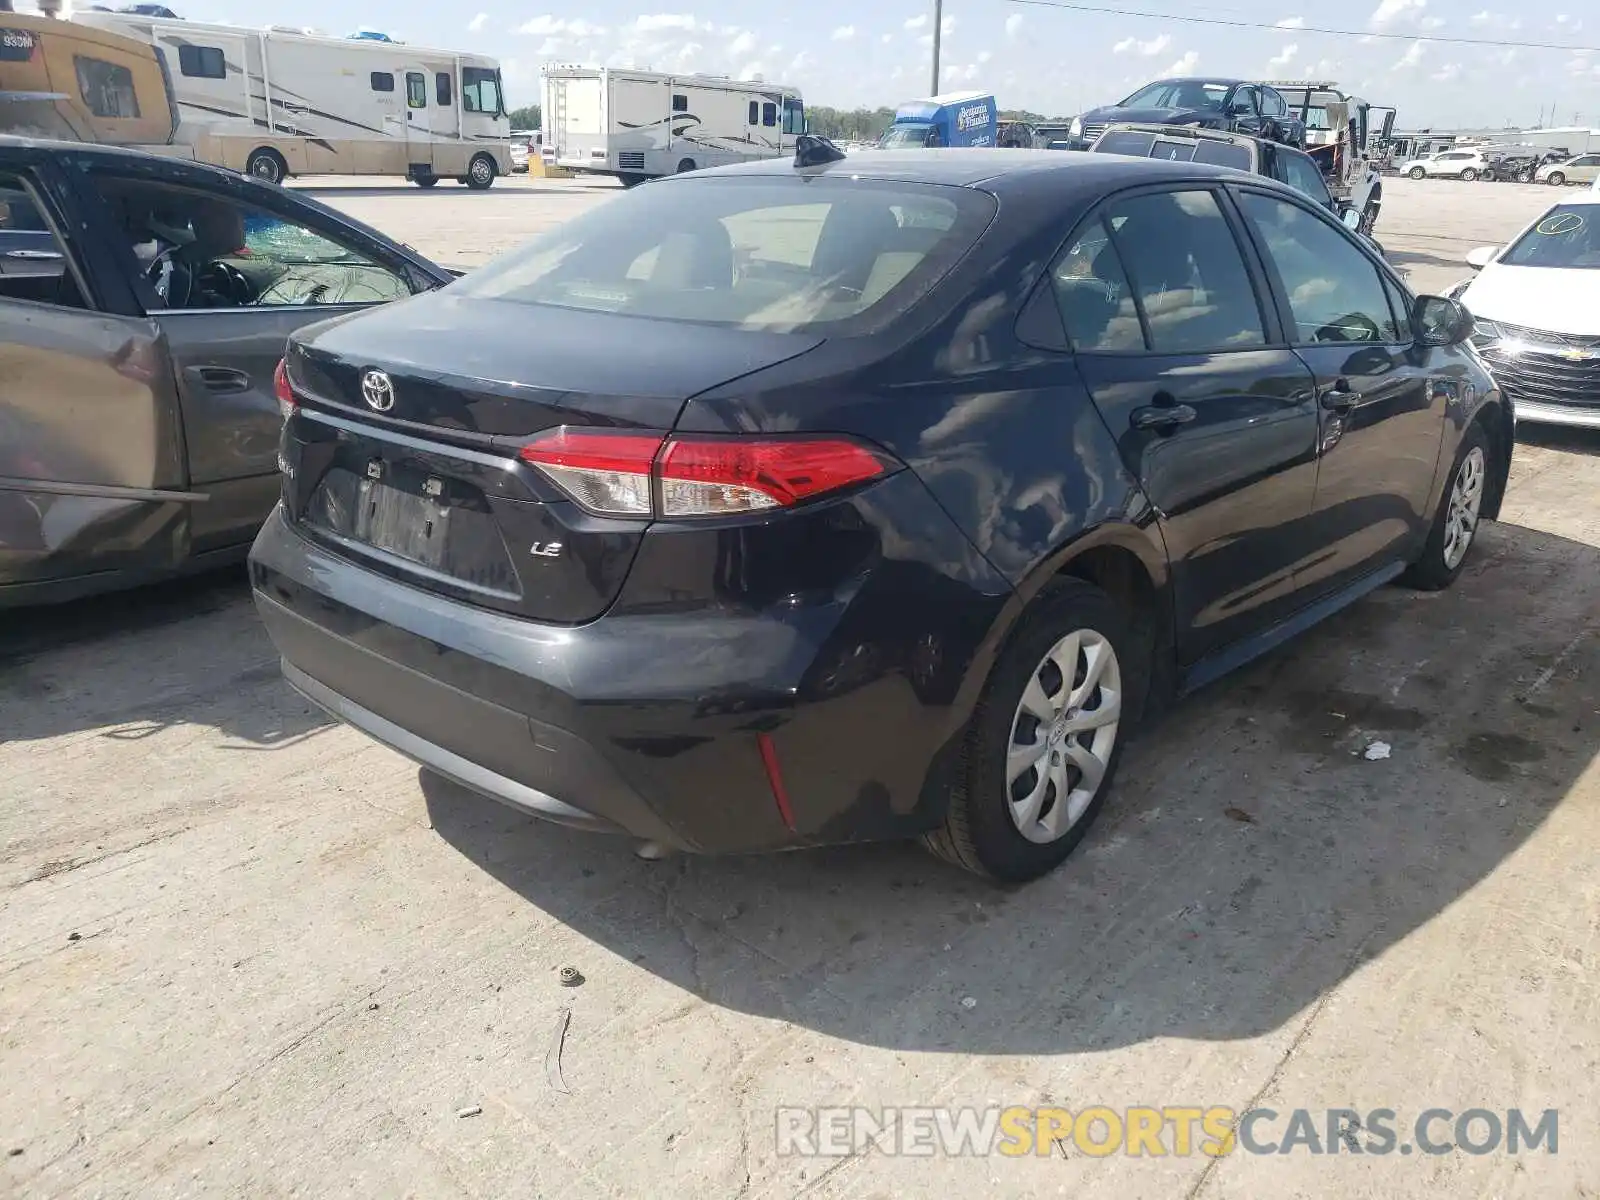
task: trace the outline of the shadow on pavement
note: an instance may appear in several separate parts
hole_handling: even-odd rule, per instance
[[[25,742],[88,730],[121,740],[137,740],[179,723],[210,726],[231,738],[262,749],[295,740],[332,722],[283,683],[277,656],[255,614],[243,565],[214,572],[53,606],[6,612],[0,624],[0,742]]]
[[[1600,638],[1593,629],[1600,551],[1547,534],[1490,526],[1466,575],[1446,594],[1387,588],[1265,660],[1182,704],[1130,751],[1107,814],[1063,870],[1026,888],[1002,889],[958,873],[908,845],[832,849],[759,858],[636,860],[628,843],[539,823],[423,772],[421,782],[436,831],[512,891],[605,949],[712,1003],[876,1047],[998,1054],[1062,1053],[1110,1048],[1162,1037],[1220,1040],[1254,1037],[1283,1026],[1360,967],[1438,916],[1515,853],[1567,794],[1600,745]],[[1364,750],[1380,739],[1392,747],[1389,758],[1369,762]]]

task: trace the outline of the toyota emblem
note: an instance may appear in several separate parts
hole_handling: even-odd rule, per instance
[[[387,412],[393,408],[395,401],[394,388],[391,380],[383,371],[369,370],[363,374],[361,381],[362,396],[369,407],[378,412]]]

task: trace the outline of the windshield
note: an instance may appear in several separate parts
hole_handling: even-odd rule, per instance
[[[501,95],[499,70],[464,66],[461,72],[462,83],[461,92],[463,109],[467,112],[499,116],[504,112]]]
[[[1600,206],[1563,204],[1555,206],[1496,261],[1498,265],[1546,268],[1591,269],[1600,268]]]
[[[897,123],[889,127],[880,140],[879,146],[883,148],[906,148],[921,147],[935,144],[937,140],[937,130],[929,123]]]
[[[1152,83],[1121,102],[1120,107],[1159,109],[1213,109],[1220,110],[1229,88],[1225,84],[1194,81]]]
[[[781,182],[749,177],[675,179],[630,191],[553,228],[521,249],[464,277],[452,288],[468,297],[756,330],[848,335],[880,326],[928,291],[971,246],[995,213],[994,199],[976,189],[831,178],[796,178]]]

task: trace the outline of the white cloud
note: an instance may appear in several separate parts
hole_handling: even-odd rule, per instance
[[[881,42],[884,44],[890,44],[894,39],[894,34],[886,33],[881,36]]]
[[[904,23],[904,28],[908,31],[914,31],[925,27],[928,23],[928,17],[924,14],[908,19]]]
[[[1420,27],[1426,30],[1435,30],[1447,24],[1444,19],[1436,16],[1427,16],[1420,19],[1419,23]]]
[[[1496,16],[1487,10],[1483,10],[1473,15],[1470,19],[1472,24],[1481,26],[1490,23]]]
[[[700,27],[693,14],[643,14],[637,17],[633,27],[640,32],[657,32],[670,30],[693,31]]]
[[[1172,44],[1170,36],[1163,34],[1152,39],[1142,42],[1133,37],[1126,38],[1113,45],[1113,54],[1137,53],[1142,56],[1154,56],[1163,52]]]
[[[831,36],[833,41],[849,41],[854,39],[856,35],[856,28],[852,25],[846,25],[835,28]]]
[[[1449,63],[1444,65],[1430,76],[1434,82],[1451,82],[1461,75],[1461,65],[1454,63]]]
[[[574,38],[598,36],[606,32],[604,27],[593,25],[581,19],[568,20],[547,15],[542,15],[533,18],[518,27],[517,32],[528,35],[550,37],[563,35]]]
[[[943,73],[947,82],[954,83],[972,82],[976,80],[980,71],[980,66],[975,63],[962,66],[957,66],[945,69]]]
[[[484,27],[488,19],[488,13],[479,12],[469,22],[467,28],[469,32],[474,33],[480,32]]]
[[[1410,45],[1403,56],[1394,64],[1393,70],[1397,71],[1410,69],[1419,65],[1424,55],[1426,43],[1421,40],[1414,40]]]
[[[1275,23],[1276,28],[1289,30],[1302,28],[1305,23],[1303,17],[1296,16],[1282,19]]]
[[[1295,42],[1285,45],[1281,52],[1269,60],[1269,67],[1276,70],[1288,67],[1298,50],[1298,46]]]
[[[1428,0],[1381,0],[1369,19],[1369,26],[1376,29],[1387,28],[1409,18],[1415,18],[1426,6]]]
[[[739,33],[729,45],[728,50],[729,54],[736,57],[741,57],[749,54],[755,49],[757,40],[754,34],[746,31]]]
[[[1198,64],[1200,56],[1197,51],[1189,50],[1181,58],[1168,67],[1164,74],[1168,76],[1184,76],[1193,73]]]
[[[979,64],[986,64],[993,58],[992,51],[984,50],[977,55],[976,60]]]
[[[1009,36],[1015,36],[1023,24],[1024,19],[1021,13],[1012,13],[1006,19],[1004,25],[1005,33]]]
[[[752,80],[756,78],[765,76],[765,65],[759,61],[754,61],[747,64],[739,73],[738,78],[746,80]]]
[[[787,73],[791,76],[797,75],[806,71],[812,66],[815,60],[813,56],[807,51],[800,51],[790,62],[787,68]]]

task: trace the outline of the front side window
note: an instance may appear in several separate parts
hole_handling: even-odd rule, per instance
[[[798,135],[806,133],[806,125],[803,105],[801,101],[793,99],[785,99],[783,107],[783,134]]]
[[[1159,353],[1205,352],[1265,345],[1266,335],[1261,310],[1239,247],[1217,201],[1209,191],[1195,190],[1142,195],[1110,204],[1104,218],[1147,329],[1150,349]]]
[[[426,108],[428,100],[427,93],[427,78],[419,72],[409,72],[406,77],[407,91],[407,107],[414,109],[421,109]]]
[[[625,193],[550,230],[516,252],[471,273],[452,286],[464,297],[746,329],[850,336],[887,323],[933,286],[970,247],[995,214],[993,199],[973,189],[826,179],[775,182],[752,177],[674,181]]]
[[[881,148],[917,148],[932,144],[931,140],[936,132],[933,126],[925,123],[895,123],[886,130],[879,142]]]
[[[1254,89],[1247,87],[1241,87],[1234,95],[1229,105],[1229,111],[1238,114],[1254,115],[1257,111]]]
[[[762,110],[762,124],[766,127],[774,127],[777,123],[777,105],[771,102],[763,103]]]
[[[1262,112],[1266,115],[1280,118],[1288,116],[1288,106],[1284,96],[1275,89],[1264,87],[1257,90],[1261,100]]]
[[[1496,261],[1503,266],[1580,269],[1600,269],[1600,211],[1591,206],[1560,204],[1551,208],[1536,224],[1513,243]]]
[[[748,123],[753,126],[759,124],[760,114],[760,103],[757,101],[749,101]]]
[[[97,118],[138,118],[141,114],[131,71],[124,66],[85,56],[74,56],[74,62],[82,100]]]
[[[461,72],[462,82],[461,88],[463,109],[468,112],[497,116],[504,114],[502,94],[498,70],[474,67],[464,67]]]
[[[1331,205],[1332,199],[1322,172],[1309,157],[1280,150],[1278,157],[1282,165],[1283,181],[1322,205]]]
[[[134,283],[151,307],[163,310],[257,308],[380,303],[411,294],[402,276],[328,233],[296,220],[214,193],[97,173],[90,178],[127,250],[135,273]]]
[[[180,71],[184,76],[219,79],[226,78],[226,63],[222,48],[189,44],[182,44],[178,47],[179,53]]]
[[[1271,266],[1275,267],[1291,311],[1294,343],[1395,341],[1394,323],[1378,268],[1351,242],[1348,233],[1294,203],[1251,191],[1240,197],[1242,209],[1266,247]]]

